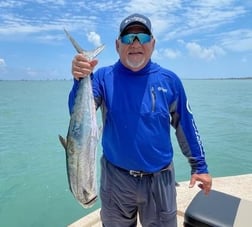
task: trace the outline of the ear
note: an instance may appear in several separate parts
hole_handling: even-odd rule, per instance
[[[155,41],[154,37],[152,41],[152,47],[154,51],[155,45],[156,39]]]
[[[157,41],[153,38],[151,42],[152,49],[152,53],[153,53],[155,46],[155,41]]]
[[[120,46],[119,42],[121,42],[117,39],[116,38],[115,44],[117,52],[119,52],[119,44]]]

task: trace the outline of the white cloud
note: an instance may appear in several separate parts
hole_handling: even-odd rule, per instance
[[[190,42],[185,45],[187,50],[188,50],[190,55],[194,57],[201,58],[199,59],[212,60],[216,58],[216,57],[220,55],[224,55],[225,54],[224,50],[220,47],[216,46],[208,47],[210,48],[203,47],[198,44],[195,42]]]
[[[181,1],[181,8],[176,9],[176,11],[171,13],[173,17],[169,14],[165,17],[161,17],[168,22],[166,23],[171,25],[167,27],[167,31],[164,38],[168,40],[180,38],[191,35],[199,34],[200,33],[203,37],[208,34],[218,34],[219,32],[218,28],[227,29],[223,26],[228,26],[244,16],[248,13],[248,9],[243,5],[238,4],[234,1],[226,0],[208,0],[204,1],[200,0],[190,1],[190,4],[185,4],[185,2]]]
[[[168,49],[164,49],[164,56],[168,57],[169,58],[174,59],[180,56],[181,55],[179,51],[174,50],[167,48]]]
[[[164,49],[163,48],[154,50],[153,57],[153,58],[158,59],[167,58],[171,59],[175,59],[181,56],[181,55],[180,51],[176,50],[175,50],[168,48]]]
[[[22,2],[15,0],[10,0],[5,3],[0,3],[0,7],[2,11],[0,15],[0,34],[10,35],[22,33],[28,34],[33,33],[58,31],[65,27],[69,30],[77,30],[85,28],[85,31],[96,30],[100,25],[109,29],[116,26],[117,29],[121,19],[130,13],[136,12],[145,14],[151,18],[153,26],[154,35],[159,36],[163,39],[176,39],[187,35],[194,34],[200,31],[211,32],[209,30],[234,21],[236,18],[241,17],[246,13],[246,9],[244,5],[238,5],[235,1],[225,0],[204,0],[206,1],[197,0],[189,2],[180,0],[161,0],[157,3],[150,0],[132,0],[126,3],[121,0],[111,1],[113,0],[104,0],[85,2],[81,1],[49,0],[44,0],[26,1]],[[29,14],[18,13],[24,7],[29,10]],[[33,14],[33,16],[29,16],[37,6],[41,9]]]
[[[37,1],[33,1],[38,3],[41,4],[51,4],[60,5],[64,5],[65,3],[65,1],[63,0],[35,0]]]
[[[188,57],[188,53],[195,58],[207,60],[213,60],[228,52],[225,57],[225,62],[229,62],[237,52],[246,52],[239,55],[241,61],[243,56],[248,57],[242,61],[246,63],[243,68],[248,65],[251,60],[252,40],[252,30],[250,25],[252,4],[247,1],[223,0],[196,0],[192,1],[180,0],[161,0],[156,2],[151,0],[132,0],[128,1],[118,0],[104,0],[90,1],[76,0],[72,1],[60,0],[41,0],[27,1],[9,0],[0,2],[0,50],[17,50],[15,54],[19,56],[22,60],[22,65],[17,61],[13,61],[11,68],[6,66],[6,62],[0,58],[0,67],[1,71],[7,70],[11,71],[11,75],[19,74],[10,70],[14,67],[18,68],[18,72],[22,71],[25,76],[40,78],[45,75],[49,75],[50,69],[49,72],[41,72],[35,68],[24,68],[33,56],[33,54],[26,55],[23,51],[27,49],[31,53],[32,45],[36,46],[34,54],[37,54],[38,49],[48,46],[51,52],[56,52],[67,55],[66,49],[59,47],[67,40],[62,29],[65,28],[78,39],[78,35],[87,34],[87,38],[95,47],[106,41],[106,51],[112,57],[107,61],[118,58],[114,51],[114,40],[118,32],[118,28],[119,24],[124,17],[131,13],[142,13],[151,18],[153,26],[153,33],[158,43],[157,48],[152,55],[162,62],[163,59],[179,59],[173,63],[179,62],[184,56]],[[44,59],[46,61],[51,58],[51,54],[43,48]],[[12,59],[10,51],[1,53],[7,59]],[[54,59],[56,68],[62,68],[57,66],[57,62],[62,62]],[[42,68],[46,70],[46,63]]]
[[[95,46],[99,46],[103,43],[101,43],[101,39],[100,35],[95,32],[89,32],[87,35],[88,41],[95,45]]]
[[[178,7],[180,7],[181,3],[181,0],[168,0],[170,1],[164,0],[159,0],[158,3],[154,1],[148,0],[150,1],[144,0],[131,0],[126,6],[125,8],[128,13],[138,12],[139,13],[155,15],[157,14],[160,15],[167,15],[169,12]]]
[[[0,59],[0,67],[5,67],[6,65],[5,60],[1,58]]]
[[[2,77],[5,77],[6,72],[7,74],[8,69],[4,59],[2,58],[0,58],[0,80],[5,78]]]
[[[238,29],[240,30],[235,30],[230,32],[224,33],[220,35],[220,41],[225,48],[233,51],[240,52],[248,51],[252,51],[252,30],[246,29]]]
[[[9,0],[7,1],[1,1],[0,4],[0,8],[9,8],[23,6],[25,3],[21,1]]]

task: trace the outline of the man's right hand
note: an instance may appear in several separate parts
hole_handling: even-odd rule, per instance
[[[72,75],[73,75],[75,79],[79,80],[79,79],[84,77],[90,75],[90,74],[93,70],[96,65],[97,65],[98,61],[97,59],[93,59],[92,61],[88,61],[83,54],[76,54],[72,62]]]

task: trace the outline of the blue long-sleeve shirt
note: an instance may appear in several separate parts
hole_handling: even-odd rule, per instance
[[[106,158],[115,165],[124,169],[131,170],[138,170],[148,172],[154,172],[159,170],[171,163],[173,156],[173,150],[170,135],[170,124],[175,128],[178,142],[183,153],[188,159],[192,169],[192,173],[208,173],[203,146],[191,112],[181,80],[172,72],[159,66],[151,61],[140,71],[134,72],[124,67],[120,61],[114,64],[114,65],[98,69],[92,76],[93,93],[97,107],[101,107],[103,114],[103,133],[102,140],[103,152]],[[75,80],[74,85],[69,96],[69,109],[71,113],[74,104],[74,100],[78,86],[78,81]]]

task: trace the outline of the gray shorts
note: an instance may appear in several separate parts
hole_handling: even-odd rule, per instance
[[[176,201],[176,195],[175,180],[173,164],[171,164],[167,170],[150,175],[138,176],[131,176],[128,171],[118,168],[110,163],[103,157],[101,159],[101,184],[100,188],[101,204],[101,219],[104,227],[135,227],[137,224],[137,214],[143,227],[177,227],[177,219],[176,214],[177,210]]]

